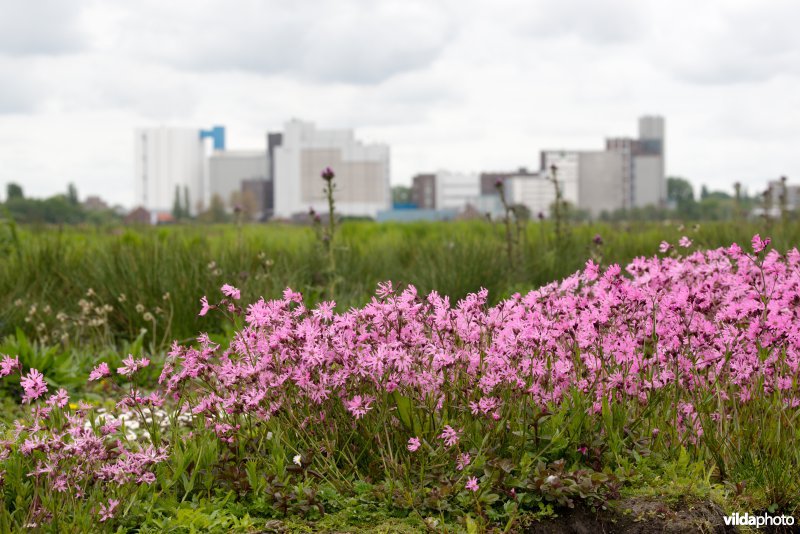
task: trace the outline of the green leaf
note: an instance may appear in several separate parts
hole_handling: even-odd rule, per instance
[[[410,398],[402,395],[396,390],[392,393],[397,409],[398,415],[403,425],[416,436],[421,435],[421,426],[418,420],[415,416],[413,404]]]
[[[468,514],[465,518],[467,534],[478,534],[479,532],[478,526],[474,519]]]

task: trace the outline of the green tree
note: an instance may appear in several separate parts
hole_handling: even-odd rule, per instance
[[[176,184],[172,212],[173,217],[176,221],[183,219],[183,210],[181,202],[180,191],[180,187]]]
[[[24,198],[23,190],[21,186],[15,183],[8,183],[7,186],[7,200],[20,199]]]
[[[531,218],[531,211],[527,205],[521,204],[515,204],[511,206],[511,208],[518,219],[522,221],[529,221]]]
[[[77,188],[73,183],[68,183],[67,198],[70,204],[74,205],[78,205],[79,202]]]
[[[673,201],[678,205],[682,203],[690,202],[694,202],[694,195],[691,183],[686,179],[678,177],[669,177],[666,179],[667,185],[667,194],[668,200]]]
[[[392,189],[392,200],[393,204],[408,204],[412,202],[411,188],[406,186],[393,186]]]
[[[214,194],[211,199],[209,208],[198,215],[198,219],[203,222],[213,223],[228,222],[228,214],[226,213],[224,201],[220,195]]]
[[[692,186],[690,182],[684,178],[674,177],[669,177],[667,180],[667,196],[669,201],[674,204],[678,216],[685,219],[697,219],[700,215],[697,203],[695,200]]]
[[[190,209],[189,188],[185,184],[183,194],[184,192],[183,199],[184,200],[183,207],[183,215],[186,219],[190,217]]]

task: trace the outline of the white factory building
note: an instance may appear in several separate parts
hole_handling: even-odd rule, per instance
[[[189,189],[191,205],[197,199],[202,197],[205,191],[205,148],[198,129],[162,127],[136,130],[134,140],[134,159],[135,192],[137,204],[151,211],[169,212],[173,206],[176,188],[178,187],[182,200],[185,188]],[[194,205],[190,206],[194,210]]]
[[[662,206],[666,204],[666,184],[664,166],[664,119],[656,116],[646,116],[639,119],[639,134],[637,138],[622,137],[606,139],[604,150],[585,150],[563,149],[540,151],[540,169],[534,173],[522,168],[515,172],[487,172],[476,174],[441,171],[430,174],[419,174],[413,178],[412,199],[419,209],[434,210],[464,209],[470,205],[482,213],[498,216],[503,214],[495,184],[498,179],[503,181],[507,204],[524,205],[534,217],[540,213],[549,218],[556,198],[553,176],[558,183],[562,200],[597,217],[604,212],[655,205]]]
[[[229,211],[244,198],[255,206],[257,219],[277,218],[291,219],[307,213],[310,208],[323,215],[328,209],[321,172],[328,167],[334,169],[336,211],[342,216],[374,217],[391,209],[390,150],[386,144],[360,142],[351,129],[317,129],[313,123],[291,119],[281,131],[267,133],[265,148],[254,150],[225,150],[225,129],[219,125],[209,129],[163,127],[137,130],[135,134],[135,191],[137,204],[153,212],[171,212],[178,189],[182,201],[187,190],[193,216],[209,206],[212,197],[218,197]],[[563,200],[595,217],[615,210],[667,204],[664,157],[665,139],[664,119],[656,115],[639,118],[638,137],[608,137],[602,150],[557,149],[540,151],[539,171],[530,172],[524,167],[515,172],[483,173],[441,171],[414,176],[411,201],[421,210],[462,211],[470,207],[478,212],[502,216],[502,207],[494,184],[497,179],[503,180],[508,203],[526,206],[532,215],[550,216],[555,196],[552,178],[555,173]]]
[[[212,148],[216,151],[224,150],[225,142],[224,127],[216,126],[208,130],[160,126],[162,127],[137,129],[134,135],[134,190],[137,204],[152,212],[170,212],[174,205],[177,189],[181,202],[188,191],[190,213],[196,214],[199,208],[208,204],[210,193],[209,189],[208,154]],[[207,146],[205,138],[211,138],[213,146]]]
[[[460,209],[469,204],[474,204],[480,194],[480,188],[479,175],[476,173],[463,173],[444,171],[440,171],[435,174],[436,185],[435,192],[435,205],[437,209]]]
[[[511,175],[505,181],[505,187],[508,203],[512,205],[524,205],[535,219],[539,214],[545,215],[549,214],[556,199],[555,188],[546,171],[543,171],[535,175]]]
[[[389,147],[384,144],[369,144],[356,140],[352,130],[318,130],[313,123],[293,120],[286,123],[282,134],[270,134],[268,152],[273,158],[271,165],[273,174],[274,194],[274,217],[287,218],[307,212],[311,207],[319,213],[325,213],[329,210],[323,190],[326,183],[319,177],[323,169],[329,167],[334,170],[336,187],[334,196],[338,213],[345,216],[357,216],[376,217],[378,211],[388,209],[391,204],[391,194],[389,160]]]
[[[226,150],[224,128],[218,125],[210,129],[164,127],[140,129],[135,132],[135,192],[137,205],[155,213],[172,211],[177,187],[182,204],[186,190],[190,201],[190,213],[195,215],[209,206],[212,198],[217,197],[229,212],[245,197],[256,195],[258,199],[249,199],[257,206],[257,218],[277,217],[288,218],[307,213],[311,206],[321,214],[327,211],[327,201],[323,193],[324,183],[319,174],[328,166],[336,172],[335,189],[336,210],[340,215],[375,217],[378,211],[386,209],[391,205],[389,146],[382,144],[369,144],[356,140],[352,130],[319,130],[312,123],[293,120],[286,123],[283,132],[268,133],[266,147],[258,150]],[[206,143],[205,138],[211,138],[214,143]]]

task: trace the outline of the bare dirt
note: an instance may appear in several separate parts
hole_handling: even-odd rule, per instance
[[[528,534],[611,534],[692,533],[734,533],[740,531],[734,527],[725,525],[723,519],[724,511],[712,501],[697,501],[683,500],[668,504],[662,499],[638,497],[617,501],[610,509],[594,511],[587,507],[580,507],[560,513],[558,517],[529,525],[524,532]]]

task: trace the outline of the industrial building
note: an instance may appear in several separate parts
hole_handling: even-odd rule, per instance
[[[192,203],[189,207],[193,215],[209,206],[212,197],[218,197],[229,211],[246,204],[248,214],[255,219],[264,220],[270,218],[296,219],[312,209],[321,214],[328,211],[321,171],[330,166],[336,173],[335,199],[337,212],[342,215],[374,218],[391,208],[391,194],[388,145],[358,141],[351,129],[323,130],[309,122],[290,120],[281,132],[267,132],[265,149],[256,150],[225,150],[225,129],[219,125],[207,130],[187,128],[160,128],[137,130],[135,148],[136,197],[139,205],[152,212],[171,212],[177,191],[187,191]],[[495,184],[498,179],[504,182],[505,200],[510,205],[523,205],[534,215],[549,216],[556,197],[553,179],[557,181],[563,201],[596,217],[605,212],[667,203],[664,163],[665,130],[663,117],[646,116],[639,118],[638,137],[608,137],[602,150],[557,149],[540,151],[538,171],[521,168],[516,171],[473,173],[445,171],[418,175],[413,178],[411,201],[419,210],[469,211],[501,217],[504,209]],[[213,139],[213,151],[203,142],[207,137]],[[794,192],[786,194],[794,204]],[[415,214],[403,214],[402,218],[413,218]]]
[[[435,209],[451,209],[455,208],[460,209],[470,204],[475,205],[480,194],[480,186],[479,175],[475,173],[464,173],[445,171],[436,172]]]
[[[253,195],[252,201],[258,206],[257,218],[262,218],[266,209],[266,193],[268,181],[268,167],[267,152],[263,150],[229,150],[213,152],[208,159],[210,197],[218,196],[224,203],[228,211],[232,211],[242,200],[243,195]],[[257,184],[263,182],[262,186]]]
[[[503,210],[496,187],[497,180],[503,181],[506,202],[510,205],[523,205],[534,215],[549,216],[556,197],[554,179],[558,183],[562,200],[597,217],[603,212],[653,205],[662,206],[666,201],[666,184],[664,168],[664,118],[646,115],[640,118],[638,138],[619,137],[606,139],[604,150],[584,150],[562,149],[540,151],[539,171],[530,172],[525,168],[508,172],[485,172],[480,175],[442,171],[432,174],[419,174],[413,178],[412,201],[421,209],[465,209],[469,206],[492,216],[502,215]]]
[[[213,142],[213,149],[217,151],[225,151],[225,132],[223,127],[216,126],[208,130],[189,128],[161,127],[136,130],[134,138],[134,160],[135,194],[137,204],[152,212],[171,212],[174,203],[176,190],[183,191],[188,190],[190,201],[189,211],[195,215],[201,205],[207,205],[209,194],[207,179],[207,164],[205,139],[210,138]]]
[[[268,133],[266,147],[260,150],[225,150],[225,129],[219,125],[209,130],[165,127],[137,130],[135,134],[135,190],[137,205],[155,213],[169,213],[173,209],[176,191],[180,191],[180,201],[184,202],[184,190],[191,201],[190,212],[193,216],[209,207],[212,197],[217,197],[229,212],[245,203],[253,217],[261,220],[272,217],[290,218],[306,212],[312,207],[321,214],[328,210],[320,173],[327,166],[336,171],[335,197],[338,211],[341,215],[376,217],[378,211],[388,209],[391,203],[389,147],[382,144],[366,144],[356,140],[352,130],[319,130],[311,123],[293,120],[286,123],[284,131]],[[205,138],[213,139],[213,147],[206,146]]]
[[[325,183],[320,177],[320,172],[328,166],[336,172],[334,199],[337,212],[345,216],[362,216],[375,218],[379,210],[387,210],[391,205],[391,196],[389,158],[389,146],[382,144],[367,144],[356,140],[352,130],[319,130],[312,123],[294,120],[286,122],[283,133],[268,135],[268,154],[272,156],[270,165],[273,170],[274,217],[288,218],[308,211],[311,207],[319,213],[328,212],[327,200],[323,192]]]
[[[789,185],[787,177],[783,176],[778,180],[772,180],[768,182],[767,188],[763,194],[763,207],[757,211],[757,215],[766,215],[772,217],[778,217],[782,216],[784,211],[789,212],[795,212],[800,210],[800,185]]]
[[[619,137],[606,139],[605,150],[544,150],[541,154],[541,167],[543,171],[552,169],[555,165],[558,180],[561,186],[564,200],[596,216],[605,211],[644,207],[649,205],[662,206],[666,204],[666,185],[664,159],[664,118],[656,116],[644,116],[639,119],[639,138]]]

